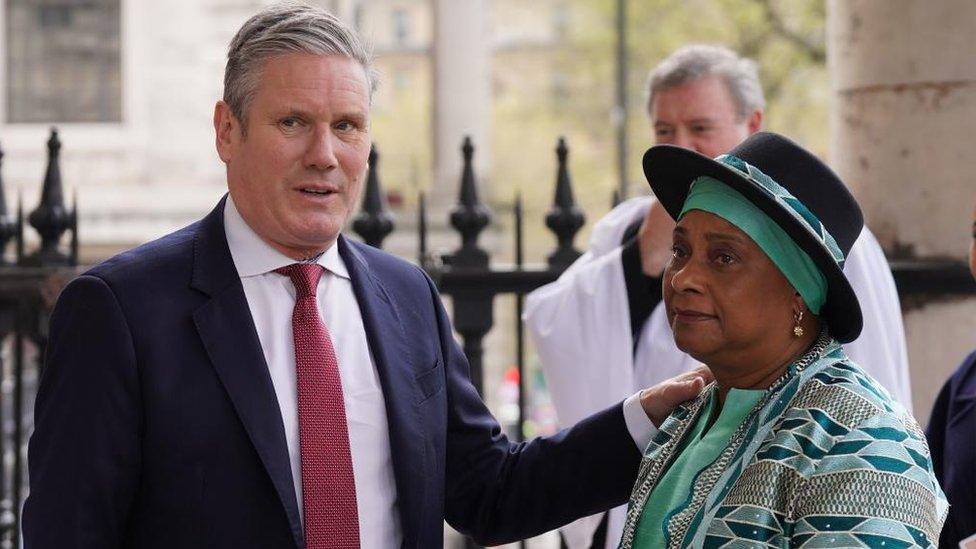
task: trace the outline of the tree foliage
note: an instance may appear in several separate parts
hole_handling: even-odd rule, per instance
[[[509,202],[516,187],[526,196],[527,220],[537,219],[550,202],[555,174],[555,158],[552,152],[557,136],[566,135],[571,149],[571,168],[578,199],[589,215],[588,226],[608,209],[611,194],[617,184],[615,126],[613,120],[615,89],[616,0],[552,0],[538,3],[540,9],[565,10],[569,16],[564,33],[550,49],[523,54],[508,52],[495,55],[495,81],[501,83],[493,104],[491,188],[496,202]],[[786,134],[820,153],[825,153],[827,136],[828,76],[825,65],[825,0],[627,0],[628,117],[628,178],[631,195],[646,193],[646,184],[640,171],[640,157],[652,141],[646,110],[646,78],[649,70],[676,48],[692,43],[719,43],[757,60],[767,100],[766,128]],[[548,248],[550,239],[541,232],[535,237],[530,229],[530,248]]]

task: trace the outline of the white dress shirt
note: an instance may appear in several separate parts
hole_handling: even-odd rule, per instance
[[[316,296],[320,315],[330,334],[339,366],[346,412],[356,492],[361,548],[400,547],[402,537],[384,397],[375,365],[367,341],[361,314],[345,264],[334,245],[316,260],[325,270],[318,284]],[[228,195],[224,212],[224,224],[229,249],[241,281],[269,371],[281,413],[299,510],[303,518],[296,370],[292,324],[292,314],[296,299],[294,286],[288,277],[274,273],[276,269],[296,262],[262,240],[245,222]]]

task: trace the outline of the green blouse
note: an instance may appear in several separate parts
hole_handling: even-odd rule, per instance
[[[650,494],[638,524],[634,541],[634,548],[658,548],[666,546],[664,526],[666,518],[675,510],[684,506],[692,491],[692,485],[696,476],[718,458],[722,451],[728,446],[731,437],[763,395],[765,390],[748,390],[731,388],[727,395],[719,416],[712,425],[707,426],[717,406],[717,392],[715,392],[701,415],[682,443],[677,457]]]
[[[648,446],[632,493],[619,549],[714,547],[807,547],[936,548],[948,506],[934,474],[923,433],[912,417],[877,383],[846,357],[840,344],[823,331],[812,349],[789,367],[786,374],[763,393],[753,410],[741,414],[753,403],[732,392],[715,426],[699,425],[717,389],[713,383],[692,401],[678,406],[662,424]]]

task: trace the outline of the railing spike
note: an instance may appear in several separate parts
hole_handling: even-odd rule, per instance
[[[28,264],[36,266],[51,266],[68,264],[70,258],[59,250],[59,243],[63,233],[69,229],[71,222],[69,213],[65,207],[61,179],[59,155],[62,145],[56,128],[52,128],[50,137],[47,144],[48,150],[48,166],[43,185],[40,203],[28,217],[28,221],[40,235],[42,240],[40,249],[26,259]]]
[[[9,265],[10,263],[6,257],[5,251],[10,240],[16,236],[16,224],[9,214],[5,194],[5,188],[2,177],[2,162],[4,154],[0,148],[0,265]]]
[[[71,229],[69,265],[76,266],[79,264],[79,246],[78,223],[78,194],[77,187],[74,187],[72,194]]]
[[[486,268],[490,262],[487,252],[479,247],[477,241],[479,233],[490,223],[490,210],[479,201],[473,165],[474,146],[469,136],[465,136],[462,147],[463,163],[458,203],[450,212],[450,223],[462,236],[462,245],[450,258],[451,265],[455,267],[470,268]]]
[[[564,135],[558,138],[556,151],[557,153],[557,158],[559,165],[565,165],[567,161],[568,155],[568,149]]]
[[[523,222],[522,196],[521,191],[517,191],[513,212],[514,214],[515,242],[515,262],[517,269],[521,270],[524,264],[524,245]]]
[[[378,153],[374,144],[371,148],[368,159],[369,167],[364,192],[362,208],[353,221],[352,228],[367,244],[377,248],[382,248],[382,242],[393,230],[394,226],[393,219],[387,209],[378,172]]]
[[[470,136],[465,136],[462,146],[463,165],[462,168],[462,177],[459,195],[459,204],[467,206],[475,206],[479,204],[479,199],[476,181],[473,166],[473,161],[474,147]]]
[[[23,201],[22,189],[18,188],[17,203],[17,211],[16,224],[17,228],[16,245],[16,258],[17,264],[21,264],[25,261],[24,232],[24,224]]]
[[[429,260],[428,256],[427,235],[427,225],[426,200],[424,191],[419,191],[418,194],[418,262],[421,267],[426,267]]]
[[[558,163],[556,184],[553,205],[546,216],[546,225],[556,235],[558,243],[556,249],[548,258],[549,266],[555,269],[562,270],[566,268],[582,254],[573,245],[574,236],[584,224],[585,217],[581,209],[576,206],[568,168],[568,149],[565,139],[560,136],[556,149]]]

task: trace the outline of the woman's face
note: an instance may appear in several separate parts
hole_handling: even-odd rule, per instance
[[[674,230],[673,255],[664,273],[663,292],[667,315],[678,347],[706,365],[726,363],[748,365],[748,361],[759,359],[771,346],[790,345],[798,301],[794,288],[764,252],[744,232],[716,215],[693,209],[683,217]]]

